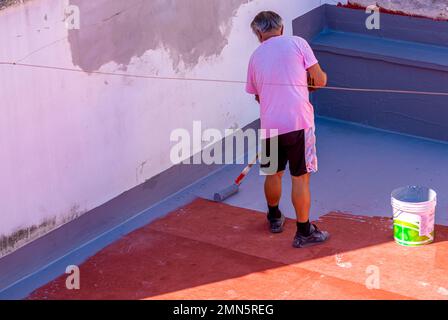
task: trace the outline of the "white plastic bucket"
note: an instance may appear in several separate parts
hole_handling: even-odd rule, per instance
[[[396,189],[392,193],[392,204],[394,215],[394,238],[397,243],[404,246],[421,246],[434,242],[435,211],[437,203],[437,195],[435,191],[426,187],[414,186],[409,186]]]

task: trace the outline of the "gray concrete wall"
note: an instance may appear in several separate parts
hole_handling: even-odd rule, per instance
[[[329,73],[329,86],[355,88],[439,92],[448,92],[448,33],[447,22],[385,14],[381,15],[381,30],[368,30],[365,26],[366,15],[364,11],[326,6],[325,10],[317,9],[294,21],[294,32],[309,39],[323,68]],[[322,90],[311,96],[318,115],[350,121],[384,129],[434,139],[448,141],[448,97],[409,94],[358,92]],[[332,30],[342,31],[343,40],[328,42],[328,34],[336,34]],[[313,21],[318,21],[318,25],[323,27],[320,34],[315,28],[304,27]],[[417,53],[411,54],[418,46]]]

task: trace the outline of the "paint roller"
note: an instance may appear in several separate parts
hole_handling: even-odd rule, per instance
[[[215,193],[213,198],[215,202],[222,202],[224,201],[235,194],[238,193],[240,185],[241,185],[244,179],[250,171],[255,164],[258,158],[258,153],[257,155],[253,161],[247,166],[244,169],[237,178],[232,185],[224,189],[219,192]]]

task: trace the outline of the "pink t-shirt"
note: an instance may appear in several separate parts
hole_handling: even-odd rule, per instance
[[[307,86],[307,69],[314,65],[318,62],[311,48],[305,39],[295,36],[277,36],[269,39],[261,44],[253,54],[249,63],[246,91],[251,94],[260,96],[260,108],[261,128],[266,130],[266,136],[262,135],[262,139],[275,136],[274,132],[270,134],[270,129],[277,129],[279,135],[312,127],[314,126],[314,109],[309,100],[309,92]]]

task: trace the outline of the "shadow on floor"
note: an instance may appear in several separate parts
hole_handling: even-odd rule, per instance
[[[80,268],[81,290],[74,291],[66,290],[66,274],[34,292],[28,299],[365,299],[448,298],[448,280],[445,275],[448,270],[448,227],[437,227],[438,242],[421,248],[407,248],[398,246],[393,242],[392,221],[386,218],[358,216],[340,213],[331,213],[321,217],[317,223],[321,228],[329,231],[333,236],[328,243],[308,249],[294,249],[291,245],[295,230],[294,221],[288,220],[284,234],[273,235],[268,232],[265,217],[258,212],[199,199],[153,223],[126,236],[89,259]],[[380,288],[371,290],[366,284],[371,276],[375,276],[375,270],[378,270]]]

